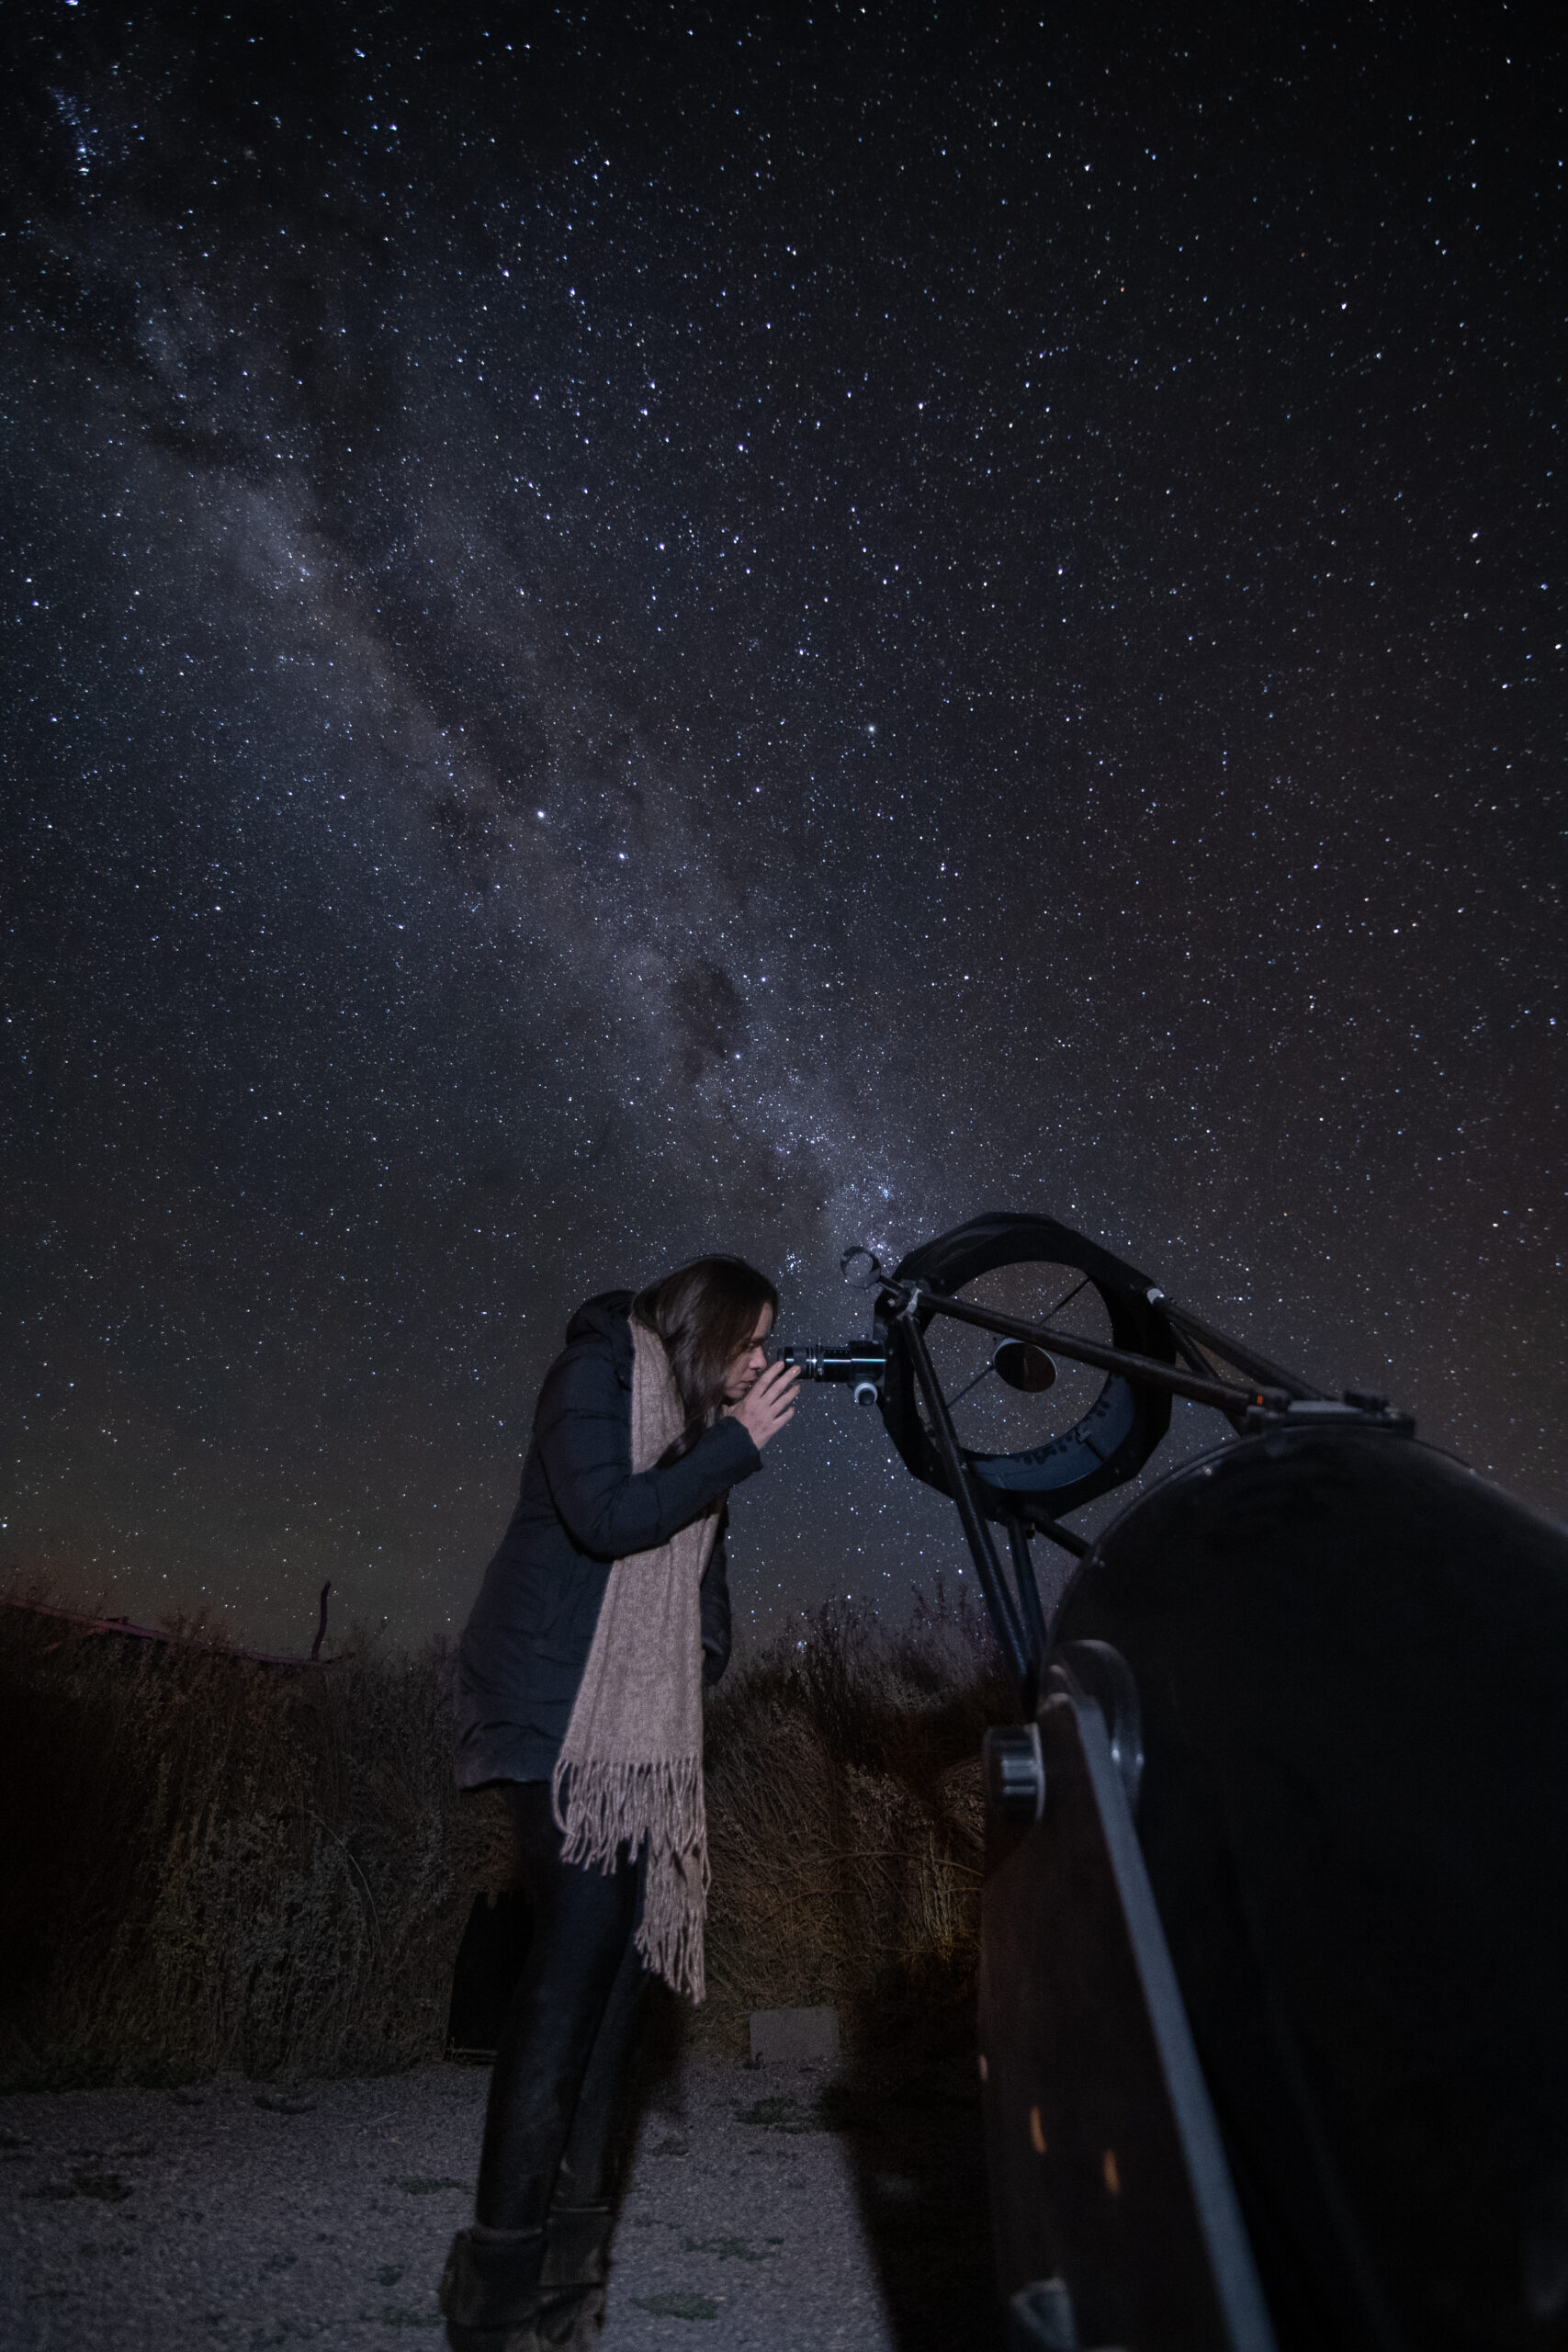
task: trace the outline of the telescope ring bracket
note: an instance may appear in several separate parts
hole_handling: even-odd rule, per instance
[[[935,1310],[910,1291],[953,1295],[985,1272],[1013,1264],[1058,1263],[1085,1274],[1107,1310],[1114,1347],[1174,1364],[1177,1351],[1158,1292],[1146,1276],[1053,1218],[998,1214],[977,1217],[908,1253],[891,1276],[904,1290],[901,1303],[886,1292],[878,1297],[875,1320],[887,1352],[882,1410],[893,1442],[909,1471],[944,1494],[949,1485],[936,1447],[917,1408],[917,1388],[907,1349],[899,1344],[899,1315],[908,1310],[923,1333]],[[987,1454],[962,1448],[980,1508],[997,1524],[1021,1519],[1036,1525],[1051,1521],[1134,1477],[1168,1431],[1170,1408],[1169,1394],[1112,1372],[1087,1412],[1068,1430],[1039,1447],[1010,1454]]]

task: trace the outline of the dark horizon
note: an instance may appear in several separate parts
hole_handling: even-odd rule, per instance
[[[987,1208],[1053,1214],[1322,1385],[1386,1388],[1431,1437],[1557,1517],[1565,1501],[1561,481],[1562,57],[1491,12],[1011,13],[610,10],[42,6],[7,13],[4,369],[11,433],[7,923],[8,1468],[0,1570],[144,1619],[207,1603],[247,1646],[308,1647],[317,1596],[406,1640],[458,1627],[511,1508],[536,1385],[580,1299],[725,1247],[774,1274],[795,1334],[854,1335],[838,1251],[864,1239],[886,1261]],[[952,1511],[905,1475],[874,1417],[818,1394],[735,1507],[737,1613],[764,1633],[832,1592],[892,1608],[964,1556]],[[1222,1426],[1179,1407],[1171,1454]]]

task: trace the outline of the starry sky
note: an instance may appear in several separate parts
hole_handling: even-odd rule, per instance
[[[774,1272],[796,1333],[863,1329],[836,1262],[849,1241],[897,1254],[982,1209],[1054,1213],[1323,1385],[1387,1387],[1432,1436],[1558,1516],[1565,1510],[1562,415],[1562,59],[1508,6],[1043,7],[231,6],[15,0],[5,15],[3,286],[6,1323],[2,1569],[138,1617],[206,1605],[245,1642],[303,1647],[325,1576],[336,1612],[408,1640],[457,1629],[509,1511],[537,1382],[578,1300],[725,1247]],[[743,1624],[765,1634],[833,1592],[901,1613],[909,1586],[962,1559],[956,1518],[897,1464],[877,1418],[818,1390],[736,1503],[731,1577]],[[1178,1448],[1219,1427],[1179,1406]]]

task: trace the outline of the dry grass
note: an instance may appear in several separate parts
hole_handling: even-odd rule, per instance
[[[452,1963],[473,1889],[505,1874],[504,1845],[495,1810],[459,1804],[450,1778],[447,1660],[437,1650],[412,1659],[365,1649],[327,1667],[292,1670],[259,1665],[207,1646],[132,1642],[6,1608],[0,1623],[0,2081],[11,2085],[184,2079],[227,2068],[255,2075],[378,2071],[416,2063],[440,2051]]]
[[[450,1777],[450,1654],[437,1646],[410,1657],[366,1645],[317,1669],[262,1666],[208,1645],[130,1641],[7,1607],[0,1627],[0,2086],[187,2080],[231,2068],[256,2076],[392,2071],[441,2054],[454,1960],[474,1892],[506,1883],[505,1816],[492,1796],[459,1799]],[[1007,1690],[976,1623],[938,1599],[898,1640],[840,1614],[732,1673],[709,1703],[710,1828],[715,1876],[704,2041],[738,2041],[751,2007],[830,2001],[854,2027],[973,1973],[979,1857],[977,1747],[983,1724],[1011,1713]]]
[[[707,1731],[709,1831],[714,1876],[708,1944],[709,2004],[700,2031],[735,2042],[750,2008],[823,2004],[837,2007],[854,2035],[885,2038],[913,2007],[967,1995],[976,1961],[982,1829],[978,1752],[984,1726],[1018,1713],[989,1638],[973,1613],[948,1610],[939,1587],[936,1609],[918,1605],[910,1631],[895,1640],[854,1615],[824,1611],[800,1645],[782,1645],[721,1687],[710,1707]]]

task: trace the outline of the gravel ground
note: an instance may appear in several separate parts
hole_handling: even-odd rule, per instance
[[[435,2292],[449,2236],[468,2217],[488,2074],[478,2068],[441,2065],[401,2076],[272,2089],[239,2080],[186,2091],[84,2091],[0,2098],[0,2343],[6,2352],[178,2352],[311,2344],[323,2352],[362,2352],[408,2342],[408,2330],[441,2344]],[[997,2340],[987,2280],[976,2118],[961,2102],[889,2092],[874,2100],[811,2068],[758,2070],[689,2059],[646,2108],[618,2232],[603,2352],[653,2352],[669,2346],[766,2352],[981,2352]]]

